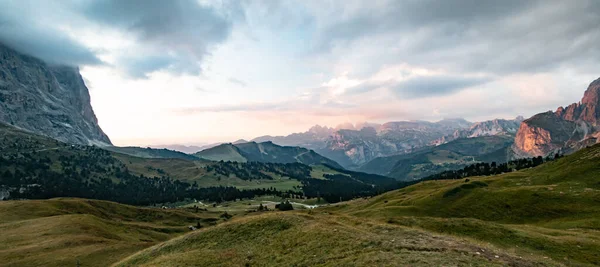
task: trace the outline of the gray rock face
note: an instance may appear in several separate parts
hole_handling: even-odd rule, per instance
[[[97,119],[91,107],[89,93],[79,72],[78,68],[74,67],[49,65],[38,59],[21,54],[8,47],[0,44],[0,121],[39,134],[45,135],[67,143],[104,146],[111,144],[110,140],[98,125]]]
[[[437,140],[454,132],[469,127],[471,123],[461,119],[450,119],[433,123],[424,121],[409,121],[391,122],[385,123],[378,127],[366,127],[359,130],[342,130],[336,131],[326,143],[326,151],[316,150],[323,155],[331,158],[349,167],[354,167],[359,166],[378,157],[410,153],[423,147],[434,145]]]
[[[434,142],[438,145],[446,143],[457,139],[466,138],[471,138],[487,136],[509,136],[514,137],[519,129],[521,123],[524,119],[521,115],[513,120],[497,119],[475,123],[470,127],[462,129],[456,130],[452,135],[446,136]]]
[[[254,139],[253,141],[271,141],[279,145],[298,146],[309,148],[324,156],[333,160],[348,168],[354,168],[375,158],[380,157],[408,153],[426,146],[434,145],[436,140],[453,133],[458,130],[466,129],[473,124],[462,119],[447,119],[435,123],[423,121],[411,121],[389,122],[384,124],[364,123],[356,125],[347,124],[332,128],[316,126],[306,132],[277,137],[265,136]]]

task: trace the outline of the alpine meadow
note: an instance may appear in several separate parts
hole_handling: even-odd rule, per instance
[[[84,0],[0,0],[0,267],[178,266],[600,266],[600,33],[600,2],[593,0],[564,1],[380,0],[304,0]]]

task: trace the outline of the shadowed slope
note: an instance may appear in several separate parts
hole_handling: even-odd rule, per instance
[[[218,219],[218,213],[192,213],[181,210],[168,210],[141,208],[104,201],[77,199],[53,199],[49,200],[13,201],[0,202],[0,256],[3,266],[75,266],[78,259],[83,266],[106,266],[135,252],[188,231],[187,225],[195,225],[199,222],[205,225],[216,223]]]

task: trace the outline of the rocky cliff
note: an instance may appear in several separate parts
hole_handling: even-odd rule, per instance
[[[452,135],[445,136],[433,142],[437,145],[445,144],[451,141],[463,138],[471,138],[487,136],[509,136],[514,137],[516,134],[520,126],[520,123],[524,120],[521,115],[513,120],[497,119],[475,123],[468,127],[461,129],[456,130]]]
[[[580,148],[587,144],[595,143],[597,134],[600,129],[600,78],[590,84],[584,95],[580,103],[574,103],[566,107],[560,107],[554,112],[549,111],[544,113],[538,114],[522,122],[516,136],[515,143],[513,147],[516,157],[521,157],[544,156],[558,152],[567,153]]]
[[[437,122],[417,121],[404,121],[388,122],[383,124],[367,123],[361,123],[356,125],[345,124],[332,128],[316,126],[303,133],[297,133],[286,136],[263,136],[252,140],[256,142],[271,141],[277,145],[300,146],[315,150],[318,153],[339,163],[346,168],[356,168],[376,158],[411,153],[427,147],[444,144],[457,139],[491,136],[505,136],[513,139],[523,118],[519,117],[513,120],[507,120],[499,119],[475,123],[469,122],[463,119],[445,119]]]
[[[324,149],[317,150],[320,154],[333,159],[347,167],[356,167],[368,162],[378,157],[382,157],[409,153],[424,147],[434,145],[436,141],[443,137],[451,134],[456,131],[470,127],[473,124],[461,119],[448,119],[437,122],[417,121],[409,121],[391,122],[385,123],[377,127],[366,127],[359,130],[338,130],[326,141]]]
[[[67,143],[80,144],[111,145],[110,140],[100,127],[90,104],[90,98],[88,90],[76,67],[60,66],[49,65],[38,59],[21,54],[8,47],[0,44],[0,121],[36,133],[45,135]]]

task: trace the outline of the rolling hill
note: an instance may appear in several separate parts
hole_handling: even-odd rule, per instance
[[[461,138],[442,145],[422,149],[419,151],[407,154],[394,156],[377,158],[359,168],[360,171],[384,175],[405,181],[416,180],[442,171],[459,169],[476,162],[506,162],[508,159],[508,150],[512,144],[513,140],[510,136],[497,135],[468,138]]]
[[[174,239],[141,251],[119,262],[115,266],[237,266],[270,265],[327,266],[331,265],[386,266],[408,265],[419,266],[441,265],[458,266],[466,265],[485,266],[593,266],[600,264],[600,171],[600,145],[534,168],[501,175],[456,180],[428,181],[367,199],[359,199],[309,211],[297,211],[281,213],[264,213],[240,218]]]
[[[192,212],[180,209],[166,210],[155,208],[142,208],[103,201],[80,199],[53,199],[45,200],[1,201],[0,206],[0,256],[2,266],[77,266],[77,261],[83,266],[107,266],[137,251],[170,239],[189,231],[188,226],[199,224],[205,226],[213,225],[222,220],[221,213],[204,211]]]
[[[41,199],[57,197],[78,197],[108,200],[123,203],[141,205],[180,201],[186,199],[198,199],[214,201],[225,201],[271,194],[282,196],[313,197],[322,197],[335,202],[361,196],[373,195],[390,189],[399,184],[387,177],[347,171],[328,165],[316,165],[310,166],[300,163],[238,162],[221,162],[182,158],[144,158],[113,152],[92,146],[70,145],[39,135],[34,134],[6,125],[0,125],[0,147],[2,151],[0,158],[0,199]],[[316,161],[320,156],[305,151],[305,155],[297,155],[296,158]],[[298,148],[283,148],[292,152],[302,150]]]
[[[224,144],[195,153],[194,156],[204,159],[216,161],[257,162],[282,163],[294,163],[296,162],[308,165],[315,165],[326,164],[338,168],[342,168],[338,163],[322,156],[311,150],[302,147],[280,146],[268,141],[260,143],[252,142],[232,144]]]
[[[147,147],[148,148],[134,147],[128,147],[106,146],[108,147],[103,147],[104,149],[115,152],[130,155],[135,157],[148,158],[171,158],[191,160],[196,160],[197,158],[191,155],[181,152],[164,148],[160,149]]]
[[[200,220],[202,224],[214,224],[216,213],[190,213],[183,210],[163,210],[139,208],[101,201],[59,199],[55,200],[0,201],[0,227],[3,233],[0,244],[0,255],[10,266],[31,265],[57,266],[72,263],[75,259],[100,265],[131,266],[188,266],[337,265],[392,265],[559,266],[592,266],[600,264],[600,171],[600,146],[594,146],[537,167],[499,175],[455,180],[427,181],[373,197],[366,197],[310,210],[256,212],[254,206],[247,206],[248,213],[238,214],[226,222],[177,237],[193,221]],[[374,177],[324,166],[311,168],[311,176],[335,179],[340,175],[365,182]],[[157,161],[187,161],[179,159],[151,159]]]

